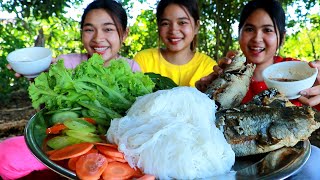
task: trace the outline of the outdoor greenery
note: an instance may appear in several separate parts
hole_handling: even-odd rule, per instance
[[[79,21],[66,17],[66,7],[78,8],[84,0],[52,0],[48,1],[42,0],[13,0],[9,1],[0,1],[0,11],[5,11],[17,14],[15,19],[0,19],[0,103],[10,99],[10,93],[18,89],[26,89],[30,82],[25,78],[16,78],[13,72],[6,68],[7,63],[6,58],[9,52],[19,48],[34,46],[44,46],[50,48],[53,52],[54,57],[60,54],[75,52],[84,52],[80,39]],[[237,38],[237,29],[233,28],[233,24],[237,23],[241,9],[248,0],[228,0],[224,1],[214,0],[199,0],[199,4],[201,9],[201,29],[199,34],[198,49],[216,59],[225,55],[228,50],[233,49],[238,49]],[[295,30],[293,34],[287,34],[285,43],[280,52],[280,55],[306,60],[320,59],[320,13],[316,14],[310,14],[309,11],[315,5],[320,3],[320,0],[282,0],[283,7],[286,8],[294,4],[298,5],[295,14],[291,14],[287,13],[288,17],[287,27]],[[135,22],[130,28],[130,33],[121,51],[121,55],[132,58],[139,50],[158,46],[158,38],[154,9],[147,9],[141,11]],[[133,7],[133,3],[137,0],[123,0],[122,2],[127,10],[129,16],[131,17],[130,12]],[[299,18],[288,19],[294,15]],[[143,4],[147,0],[138,0]]]

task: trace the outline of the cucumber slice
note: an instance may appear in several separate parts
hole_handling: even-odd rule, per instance
[[[76,113],[71,111],[64,111],[62,112],[54,113],[51,118],[52,124],[61,123],[63,123],[65,120],[70,119],[78,118],[80,116]]]
[[[78,131],[91,133],[96,131],[96,126],[82,119],[77,118],[75,119],[68,119],[63,122],[63,124],[67,127],[72,130],[76,130]]]
[[[68,136],[57,136],[47,141],[47,145],[53,149],[60,149],[70,145],[82,142],[80,139],[75,138]]]
[[[66,135],[70,136],[71,137],[79,139],[85,142],[93,142],[91,143],[98,142],[102,142],[102,140],[99,135],[92,133],[84,132],[76,130],[65,130]]]

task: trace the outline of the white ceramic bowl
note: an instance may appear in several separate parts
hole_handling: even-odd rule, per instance
[[[18,49],[8,54],[7,59],[13,70],[18,73],[23,75],[28,78],[33,78],[37,76],[42,72],[49,68],[52,58],[52,53],[50,49],[42,47],[30,47],[26,48]]]
[[[288,61],[274,64],[268,67],[263,71],[262,75],[266,84],[268,88],[276,88],[282,93],[289,99],[295,99],[300,97],[300,92],[305,89],[312,87],[316,79],[318,73],[318,69],[310,67],[307,62],[297,61]]]

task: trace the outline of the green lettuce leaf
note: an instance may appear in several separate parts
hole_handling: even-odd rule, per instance
[[[108,125],[111,119],[124,116],[126,112],[131,106],[138,96],[141,96],[153,92],[155,84],[149,77],[141,72],[133,72],[126,60],[111,60],[110,65],[106,67],[103,65],[104,61],[100,55],[94,54],[92,57],[78,65],[75,69],[66,69],[64,66],[63,60],[58,60],[56,64],[51,65],[49,71],[40,74],[29,87],[28,91],[31,98],[33,107],[38,108],[43,104],[48,111],[55,111],[60,109],[69,108],[71,109],[81,107],[82,116],[88,116],[97,119],[97,122],[101,124]]]

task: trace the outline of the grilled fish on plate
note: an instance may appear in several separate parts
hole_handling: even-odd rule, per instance
[[[252,102],[246,105],[242,105],[237,108],[228,109],[217,112],[216,117],[216,126],[222,130],[227,141],[231,145],[237,157],[269,152],[284,147],[291,147],[295,145],[300,141],[307,140],[311,133],[320,127],[320,123],[315,116],[317,112],[310,107],[304,106],[301,107],[293,106],[285,99],[281,99],[282,97],[276,90],[272,89],[261,93],[270,96],[269,99],[260,95],[256,96]]]

